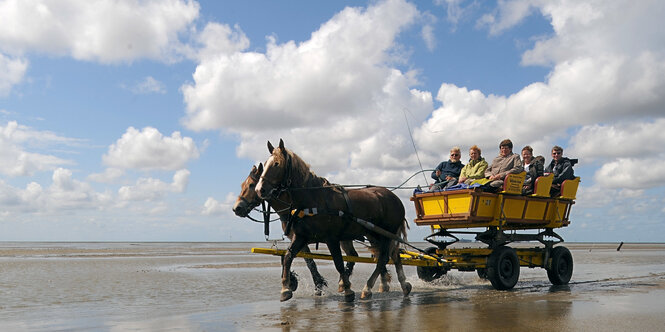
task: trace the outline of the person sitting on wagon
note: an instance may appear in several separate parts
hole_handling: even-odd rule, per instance
[[[431,176],[435,181],[430,190],[441,190],[456,184],[460,174],[460,172],[464,165],[460,162],[461,153],[459,147],[453,147],[450,151],[450,159],[447,161],[441,162],[432,173]]]
[[[533,153],[533,148],[527,145],[523,148],[521,152],[522,160],[522,165],[526,174],[526,175],[522,191],[524,195],[533,194],[534,186],[536,178],[542,176],[544,172],[544,157],[540,156],[534,158]]]
[[[474,145],[469,149],[469,154],[470,158],[468,163],[462,168],[458,182],[458,183],[462,184],[463,183],[469,185],[475,180],[484,178],[484,173],[488,165],[488,164],[482,156],[481,158],[481,149]]]
[[[549,165],[545,168],[544,173],[546,174],[553,173],[552,189],[550,191],[550,196],[555,197],[560,196],[561,185],[564,180],[571,180],[575,178],[573,167],[577,162],[577,159],[570,159],[566,157],[563,157],[563,149],[559,146],[554,146],[552,149],[552,160]]]
[[[513,145],[511,140],[505,139],[500,144],[500,154],[493,160],[491,165],[485,170],[485,178],[489,180],[489,186],[495,191],[502,187],[506,176],[511,173],[519,173],[523,171],[523,167],[519,155],[512,152]]]

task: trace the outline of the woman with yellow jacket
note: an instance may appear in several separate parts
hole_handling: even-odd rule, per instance
[[[484,178],[484,173],[487,167],[488,167],[488,163],[481,156],[481,150],[474,144],[469,151],[470,160],[461,170],[459,179],[458,183],[462,183],[469,184],[475,180]]]

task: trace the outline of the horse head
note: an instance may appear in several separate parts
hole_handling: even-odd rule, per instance
[[[276,198],[280,194],[280,190],[288,186],[288,181],[290,181],[287,174],[289,167],[290,156],[284,146],[284,142],[280,138],[279,146],[275,149],[270,142],[267,143],[268,149],[271,155],[266,162],[260,179],[255,189],[258,194],[259,198],[264,199]]]
[[[258,196],[255,188],[263,171],[263,164],[260,162],[258,168],[254,165],[245,181],[241,185],[241,191],[233,207],[233,210],[236,215],[240,217],[246,217],[250,213],[252,209],[258,206],[263,201]]]

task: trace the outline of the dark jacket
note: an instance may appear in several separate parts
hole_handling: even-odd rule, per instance
[[[431,176],[436,182],[441,182],[446,180],[446,176],[450,176],[452,177],[459,178],[461,170],[464,166],[461,161],[453,162],[449,160],[440,163],[432,173]],[[442,171],[440,177],[436,177],[436,170]]]
[[[543,172],[548,173],[553,173],[554,175],[553,184],[561,184],[564,180],[571,179],[571,180],[575,178],[573,167],[573,165],[577,163],[577,159],[570,159],[566,157],[562,157],[561,161],[557,165],[553,159]]]
[[[543,176],[544,170],[544,165],[545,159],[541,156],[533,158],[533,159],[528,171],[527,171],[524,185],[532,186],[536,178]],[[523,165],[524,167],[524,161],[522,161]]]

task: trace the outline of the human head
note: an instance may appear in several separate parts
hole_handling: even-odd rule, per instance
[[[477,145],[473,145],[470,149],[469,151],[469,155],[472,160],[476,160],[480,159],[481,155],[481,150]]]
[[[506,139],[500,142],[500,154],[505,157],[511,154],[512,152],[513,145],[511,140],[510,139]]]
[[[453,147],[450,151],[450,160],[454,162],[456,162],[460,160],[461,154],[460,148],[456,146],[457,147]]]
[[[522,159],[527,162],[530,162],[533,158],[533,151],[532,147],[531,147],[527,145],[527,146],[524,147],[521,152]]]
[[[558,163],[561,159],[563,154],[563,150],[560,146],[556,146],[556,144],[552,149],[552,158]]]

